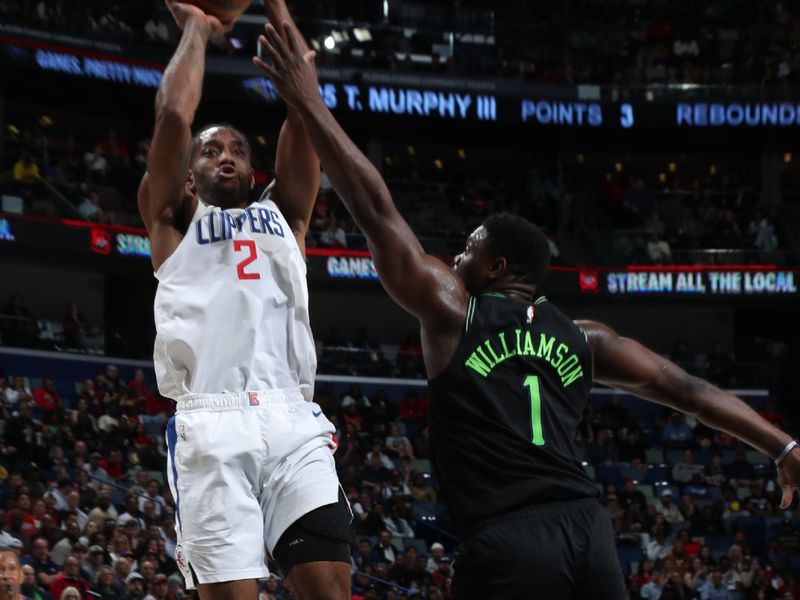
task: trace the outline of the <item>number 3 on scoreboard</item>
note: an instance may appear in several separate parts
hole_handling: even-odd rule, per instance
[[[237,253],[247,248],[249,255],[237,264],[237,272],[239,280],[257,279],[261,279],[260,273],[249,273],[245,272],[245,268],[257,259],[256,245],[254,240],[234,240],[233,247],[234,251]]]
[[[538,376],[530,375],[523,381],[523,386],[529,388],[531,404],[532,440],[533,445],[542,446],[546,443],[543,436],[540,386]]]

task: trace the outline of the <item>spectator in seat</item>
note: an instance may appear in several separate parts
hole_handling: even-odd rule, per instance
[[[662,431],[662,439],[665,445],[671,448],[683,448],[687,446],[692,442],[693,438],[692,430],[686,423],[682,414],[674,411],[669,421]]]
[[[415,423],[424,421],[427,417],[428,403],[427,398],[420,398],[414,390],[406,392],[404,398],[400,401],[399,408],[400,417],[405,421]]]
[[[651,576],[650,580],[641,587],[640,593],[640,597],[645,600],[660,600],[662,596],[664,586],[665,586],[669,579],[669,575],[667,573],[663,573],[660,569],[654,569]]]
[[[115,585],[114,569],[107,565],[101,565],[98,569],[97,573],[95,577],[95,581],[91,588],[95,595],[94,597],[103,600],[117,600],[124,597],[124,588]]]
[[[755,471],[752,465],[747,461],[745,450],[741,449],[736,449],[734,462],[724,467],[723,468],[731,487],[736,488],[740,486],[749,486],[758,481],[755,475]]]
[[[43,382],[43,385],[33,391],[33,399],[37,408],[45,414],[61,406],[61,397],[59,393],[56,389],[52,378],[46,377]]]
[[[671,262],[671,250],[668,242],[662,239],[657,233],[653,233],[650,238],[647,244],[646,249],[649,260],[650,259],[651,263],[659,265],[668,264]]]
[[[112,481],[107,471],[101,466],[102,455],[96,451],[90,455],[90,459],[89,463],[84,465],[83,469],[89,476],[91,480],[98,483],[108,482]]]
[[[680,523],[684,522],[685,520],[678,507],[673,502],[673,495],[671,489],[665,489],[661,494],[659,501],[655,505],[655,511],[662,515],[667,522],[671,524]]]
[[[33,540],[30,555],[22,557],[22,564],[31,566],[36,573],[36,581],[38,585],[48,590],[59,572],[59,568],[49,559],[49,544],[47,539],[43,537],[38,537]]]
[[[126,600],[143,600],[145,597],[144,578],[140,573],[133,571],[126,578]]]
[[[58,598],[71,597],[67,592],[70,588],[79,594],[74,597],[78,600],[82,600],[86,595],[89,589],[89,583],[80,576],[80,564],[77,558],[73,556],[69,556],[65,559],[63,570],[56,575],[50,587],[50,592],[53,599]]]
[[[88,337],[92,335],[92,329],[91,325],[84,315],[79,305],[73,302],[69,306],[63,317],[62,322],[65,342],[69,347],[81,349],[85,347],[84,338]]]
[[[381,465],[387,469],[391,470],[395,468],[395,464],[389,456],[383,452],[383,446],[380,441],[374,442],[370,451],[367,455],[367,460],[370,461],[375,454],[379,457]]]
[[[410,458],[414,457],[413,447],[409,439],[405,436],[401,434],[400,427],[395,424],[390,427],[390,432],[385,442],[386,452],[394,458],[401,458],[405,457]]]
[[[102,528],[108,519],[116,520],[118,514],[116,509],[111,502],[112,496],[110,489],[104,485],[98,494],[97,499],[97,505],[88,514],[89,521],[95,522],[98,526]]]
[[[408,523],[399,513],[397,504],[393,502],[390,506],[390,510],[389,515],[384,517],[383,522],[386,529],[390,532],[393,537],[408,538],[414,538],[415,536],[414,532]]]
[[[625,439],[620,443],[619,452],[619,459],[623,462],[632,463],[637,461],[641,463],[646,463],[646,448],[638,427],[629,427],[626,432]]]
[[[643,508],[647,506],[647,501],[645,495],[640,491],[635,488],[635,482],[631,479],[628,478],[624,480],[623,488],[619,495],[619,500],[621,507],[627,510],[630,507],[637,504]]]
[[[397,556],[401,554],[397,547],[393,545],[391,533],[388,530],[384,529],[380,531],[378,544],[377,544],[375,549],[380,561],[390,564],[394,563]]]
[[[433,487],[428,483],[424,475],[422,473],[415,475],[413,483],[410,487],[411,494],[416,501],[434,504],[437,502],[437,494]]]
[[[160,493],[160,484],[155,478],[148,481],[145,495],[139,498],[139,510],[143,512],[146,501],[151,501],[155,506],[155,515],[159,516],[162,512],[166,503],[163,496]]]
[[[417,458],[424,459],[431,459],[431,450],[429,432],[429,428],[427,424],[422,426],[419,436],[414,443],[414,454]]]
[[[28,152],[23,152],[18,161],[13,165],[12,177],[15,182],[25,185],[31,185],[37,182],[40,177],[39,167]]]
[[[596,433],[595,439],[589,447],[588,451],[589,461],[594,464],[614,463],[620,459],[619,450],[612,431],[609,429],[601,428]]]
[[[682,460],[674,465],[672,471],[672,479],[677,482],[684,484],[691,482],[701,482],[704,469],[703,465],[694,463],[693,454],[691,450],[685,450],[682,456]]]
[[[80,538],[81,530],[77,520],[77,516],[70,515],[65,522],[63,527],[66,531],[66,535],[56,543],[51,551],[50,556],[51,560],[58,566],[63,567],[67,557],[71,554],[73,545],[77,544]]]
[[[733,600],[727,587],[723,582],[723,573],[720,567],[715,567],[712,571],[710,580],[705,583],[701,589],[701,600]]]
[[[45,600],[45,596],[36,582],[36,573],[33,567],[29,565],[22,565],[21,570],[23,576],[22,583],[19,589],[21,593],[21,599],[36,600]],[[14,598],[13,592],[11,598]]]
[[[78,207],[78,210],[85,220],[96,222],[103,222],[103,212],[100,205],[100,197],[96,190],[89,190]]]
[[[3,391],[6,401],[6,407],[12,412],[18,409],[21,402],[32,400],[32,393],[24,384],[23,378],[20,376],[14,376],[11,382]]]
[[[344,229],[340,227],[336,218],[333,214],[331,214],[325,228],[320,234],[320,244],[322,247],[336,249],[343,249],[347,248],[347,238]]]
[[[430,547],[431,556],[428,558],[427,569],[429,573],[433,573],[438,570],[438,566],[439,562],[444,556],[445,549],[443,545],[438,542],[434,542]]]
[[[112,364],[106,365],[105,374],[105,384],[111,393],[118,393],[123,389],[127,387],[126,383],[119,375],[119,371],[117,366]]]
[[[169,589],[167,577],[164,573],[157,573],[154,578],[150,587],[150,593],[145,598],[145,600],[168,600],[169,596]]]

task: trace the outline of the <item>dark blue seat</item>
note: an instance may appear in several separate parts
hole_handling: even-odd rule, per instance
[[[763,554],[766,550],[766,528],[764,518],[758,515],[750,515],[752,516],[740,517],[733,522],[733,531],[744,533],[747,541],[747,545],[754,554]]]
[[[671,470],[667,465],[663,464],[661,465],[652,465],[651,464],[646,476],[646,481],[653,483],[666,481],[670,481],[671,477]]]
[[[621,469],[612,465],[597,465],[595,468],[596,476],[597,480],[604,483],[614,483],[618,488],[622,486],[623,480]]]

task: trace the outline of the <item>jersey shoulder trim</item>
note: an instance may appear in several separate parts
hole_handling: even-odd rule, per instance
[[[465,332],[468,331],[471,324],[474,318],[475,309],[476,305],[476,299],[474,296],[470,296],[468,303],[467,313],[465,323]]]

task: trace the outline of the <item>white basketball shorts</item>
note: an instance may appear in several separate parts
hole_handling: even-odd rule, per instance
[[[270,391],[189,395],[178,400],[176,413],[167,426],[169,484],[176,503],[177,562],[190,590],[201,584],[267,577],[266,550],[272,551],[285,530],[300,517],[319,507],[337,502],[339,486],[333,455],[336,445],[333,435],[335,429],[316,403],[306,401],[298,390],[274,390]]]

